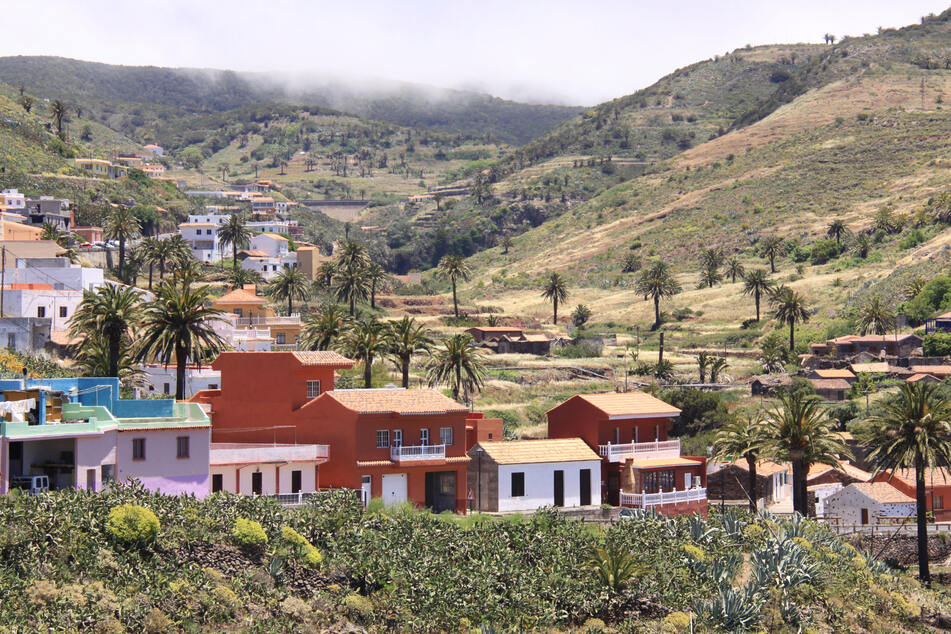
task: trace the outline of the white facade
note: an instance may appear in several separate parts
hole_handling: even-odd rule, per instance
[[[250,230],[255,232],[276,233],[278,234],[283,233],[293,234],[298,229],[299,225],[297,221],[293,220],[267,220],[265,221],[250,221],[244,224]]]
[[[588,461],[559,462],[520,464],[507,464],[498,466],[498,511],[529,511],[555,504],[555,471],[562,471],[564,486],[564,507],[576,507],[581,505],[581,470],[590,469],[591,505],[596,506],[601,505],[601,461]],[[524,483],[524,495],[513,496],[513,474],[523,473]]]
[[[160,364],[140,365],[148,394],[160,394],[175,395],[177,375],[175,366],[171,365],[167,368]],[[199,391],[209,389],[219,389],[221,384],[221,372],[205,367],[200,370],[196,368],[187,368],[185,376],[185,399],[189,398]]]
[[[68,330],[68,323],[82,299],[82,290],[18,289],[4,289],[2,293],[4,307],[3,312],[6,317],[42,318],[51,319],[51,330],[56,331],[63,331]]]
[[[218,214],[208,213],[210,214],[190,215],[189,214],[187,224],[204,223],[211,223],[217,225],[223,225],[227,223],[232,216],[228,214]]]
[[[249,443],[212,443],[210,456],[211,492],[224,491],[233,493],[269,495],[303,493],[313,493],[318,489],[319,465],[327,461],[329,453],[327,445],[272,445]]]
[[[262,233],[254,236],[250,241],[250,249],[263,252],[272,257],[280,257],[289,253],[289,243],[286,238],[270,233]]]
[[[5,317],[0,319],[0,347],[10,348],[21,353],[35,353],[44,350],[50,339],[51,320],[47,318],[42,319],[23,317]]]
[[[218,224],[207,223],[184,223],[179,226],[179,232],[190,248],[193,258],[203,262],[219,262],[223,256],[223,247],[218,237],[217,230]]]
[[[16,189],[7,189],[0,192],[0,205],[8,207],[10,211],[19,212],[25,209],[26,203],[26,197]]]
[[[908,496],[903,496],[905,501],[894,501],[882,502],[872,497],[862,490],[861,486],[849,485],[824,499],[823,509],[825,517],[838,517],[841,524],[878,524],[881,517],[906,517],[915,515],[916,509],[915,501]],[[890,487],[888,483],[875,483]],[[890,496],[889,500],[896,499]]]
[[[281,258],[275,257],[270,257],[250,256],[241,261],[240,265],[242,269],[256,272],[261,275],[265,281],[269,281],[278,275],[284,267]]]
[[[47,284],[52,285],[54,290],[85,290],[94,291],[104,284],[104,274],[101,268],[84,267],[70,263],[67,258],[55,258],[31,259],[18,259],[16,269],[7,269],[5,276],[5,283],[10,284],[16,283],[25,284]]]

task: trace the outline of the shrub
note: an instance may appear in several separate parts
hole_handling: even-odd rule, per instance
[[[923,352],[925,356],[944,356],[951,355],[951,333],[939,332],[926,335],[923,339]]]
[[[281,602],[281,611],[295,620],[302,621],[307,619],[312,613],[310,606],[304,601],[296,597],[290,596]]]
[[[165,633],[173,630],[173,624],[165,614],[157,608],[152,608],[143,621],[143,631],[149,634],[156,634]]]
[[[904,250],[910,249],[915,247],[922,243],[926,240],[924,233],[920,229],[914,228],[909,231],[899,242],[899,247]]]
[[[371,601],[366,597],[354,593],[343,598],[341,605],[349,617],[359,621],[368,621],[373,615],[373,606]]]
[[[318,550],[304,537],[291,527],[284,527],[282,530],[282,537],[294,550],[301,564],[309,568],[313,568],[319,566],[322,561],[322,556]]]
[[[583,631],[587,633],[599,633],[607,631],[607,626],[603,620],[596,618],[589,618],[584,623],[582,627]]]
[[[260,523],[242,518],[237,518],[232,533],[232,538],[237,545],[244,550],[252,552],[260,551],[268,542],[268,538]]]
[[[676,611],[667,615],[662,622],[662,630],[664,634],[679,634],[689,630],[691,623],[690,617],[687,613]]]
[[[674,422],[672,434],[678,436],[696,433],[703,430],[721,427],[730,416],[728,408],[717,393],[703,391],[693,388],[664,390],[658,397],[681,410],[681,414]]]
[[[811,248],[809,257],[811,265],[821,265],[836,257],[840,254],[842,249],[840,245],[833,240],[822,240],[815,243]]]
[[[106,527],[107,531],[111,537],[117,541],[128,544],[147,545],[152,543],[160,530],[160,523],[156,515],[150,510],[144,507],[130,504],[124,504],[110,509]]]

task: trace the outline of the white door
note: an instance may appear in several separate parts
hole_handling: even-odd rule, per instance
[[[390,506],[402,503],[407,501],[407,473],[400,474],[382,475],[382,495],[385,506]]]
[[[372,481],[371,476],[362,476],[361,489],[361,496],[364,506],[368,505],[372,495],[371,490],[371,483]]]

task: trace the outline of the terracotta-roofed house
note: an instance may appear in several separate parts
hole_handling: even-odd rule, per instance
[[[849,382],[844,379],[839,378],[831,379],[823,379],[818,378],[809,380],[818,395],[822,398],[829,401],[840,401],[844,399],[851,386]]]
[[[807,378],[814,379],[842,379],[851,384],[856,378],[855,374],[850,369],[837,369],[833,368],[827,369],[818,369],[811,370],[807,375]]]
[[[933,511],[935,521],[951,521],[951,471],[946,466],[936,468],[926,468],[924,476],[926,494],[925,499],[927,511]],[[913,498],[916,494],[915,469],[906,468],[891,472],[883,472],[874,476],[873,481],[878,482],[886,482]]]
[[[301,328],[300,314],[279,316],[270,308],[266,306],[267,302],[266,298],[257,295],[256,284],[246,284],[242,288],[233,290],[218,298],[212,300],[212,306],[222,311],[236,315],[235,327],[242,329],[267,329],[269,336],[276,345],[294,347],[299,343]]]
[[[836,517],[841,524],[876,524],[885,520],[891,520],[899,518],[908,518],[914,516],[916,507],[915,500],[905,492],[886,482],[864,482],[850,484],[826,498],[823,505],[825,517]]]
[[[517,337],[521,337],[523,332],[521,328],[513,327],[484,327],[480,326],[469,328],[465,331],[473,337],[473,340],[477,343],[481,343],[487,341],[496,341],[504,336]]]
[[[883,374],[889,372],[889,364],[886,362],[870,362],[866,363],[854,363],[850,364],[850,368],[854,374],[865,373],[875,374],[879,373]]]
[[[951,365],[914,365],[909,368],[912,373],[917,374],[927,374],[939,379],[943,379],[947,377],[951,376]]]
[[[940,383],[940,380],[934,376],[930,374],[917,373],[913,374],[904,380],[908,383],[915,383],[919,382],[932,383]]]
[[[569,507],[600,505],[600,456],[579,438],[561,439],[525,440],[502,442],[481,442],[469,451],[468,488],[474,495],[473,506],[475,510],[494,512],[534,510],[544,506]]]
[[[820,356],[830,355],[840,359],[864,353],[870,354],[877,357],[881,355],[907,357],[914,353],[916,349],[921,347],[923,340],[920,336],[910,333],[899,333],[886,335],[865,335],[861,336],[849,335],[827,340],[824,344],[812,344],[811,349],[812,353]]]

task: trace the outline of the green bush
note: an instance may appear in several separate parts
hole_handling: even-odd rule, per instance
[[[809,257],[811,265],[821,265],[836,257],[841,253],[842,249],[841,245],[837,244],[835,240],[823,240],[815,243],[811,248]]]
[[[925,356],[944,356],[951,355],[951,333],[939,332],[926,335],[923,339],[923,352]]]
[[[926,241],[924,233],[919,228],[913,228],[899,241],[899,247],[904,250],[910,249]]]
[[[282,530],[281,534],[283,539],[295,552],[300,563],[307,568],[314,568],[320,565],[323,559],[319,551],[304,537],[291,527],[286,526]]]
[[[244,550],[252,552],[259,551],[268,543],[268,538],[260,523],[242,518],[237,518],[232,532],[232,538],[237,545]]]
[[[675,420],[671,432],[673,436],[691,435],[704,430],[721,427],[729,418],[730,414],[726,405],[717,393],[703,391],[693,388],[687,388],[679,389],[675,388],[663,391],[659,395],[660,399],[680,409],[682,414]]]
[[[350,594],[341,600],[341,605],[348,616],[358,621],[366,622],[373,617],[373,607],[372,603],[368,598],[358,594]]]
[[[122,504],[111,509],[109,513],[106,528],[108,533],[113,539],[127,544],[148,545],[154,541],[160,529],[160,523],[156,515],[150,510],[144,507],[131,504]]]

